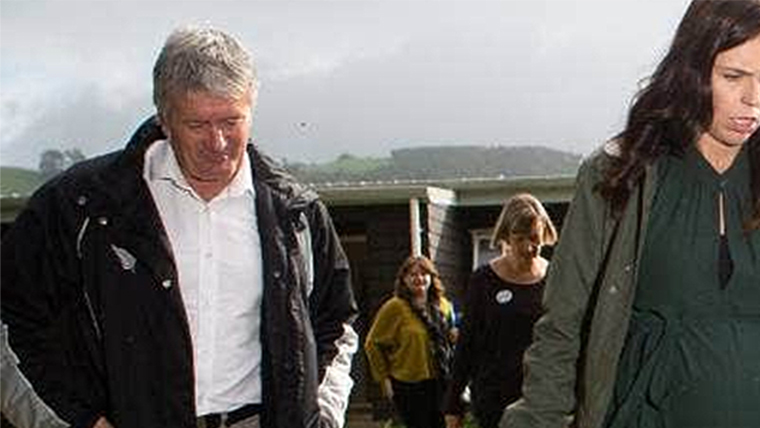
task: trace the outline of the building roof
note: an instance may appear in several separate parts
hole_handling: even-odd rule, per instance
[[[575,178],[571,176],[557,176],[553,177],[517,177],[477,178],[438,180],[412,180],[381,182],[337,183],[324,183],[312,185],[328,205],[340,206],[363,205],[376,205],[404,203],[413,198],[444,205],[467,206],[476,206],[499,205],[509,196],[521,192],[529,192],[544,202],[569,202],[575,190]]]
[[[311,185],[326,203],[333,206],[351,206],[403,204],[414,198],[441,205],[466,206],[477,206],[500,205],[509,196],[519,192],[529,192],[544,202],[569,202],[574,192],[575,181],[573,176],[557,176],[553,177],[510,177],[433,180],[403,180],[383,182],[323,183]],[[0,219],[4,222],[12,221],[26,203],[28,196],[14,195],[4,196],[0,200]]]

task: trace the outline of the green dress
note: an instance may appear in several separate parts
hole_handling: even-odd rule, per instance
[[[638,285],[627,340],[619,363],[614,395],[605,425],[610,428],[654,427],[673,428],[760,428],[760,230],[745,235],[741,224],[750,210],[748,150],[744,147],[729,170],[719,175],[694,147],[682,157],[668,156],[662,161],[660,185],[654,200],[640,264]],[[720,239],[719,226],[719,197],[723,194],[727,249],[724,259],[724,281],[719,280]]]

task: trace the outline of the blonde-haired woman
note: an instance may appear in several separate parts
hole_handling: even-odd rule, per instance
[[[451,382],[445,400],[447,428],[461,428],[464,409],[461,395],[466,385],[470,384],[473,413],[481,428],[496,428],[505,406],[518,399],[522,382],[522,357],[532,338],[532,328],[542,311],[541,301],[548,261],[539,254],[543,245],[554,245],[557,239],[556,229],[540,201],[530,194],[519,194],[507,199],[496,223],[492,237],[492,245],[501,248],[501,254],[475,270],[470,278],[466,294],[462,329],[454,359]]]
[[[445,297],[444,288],[434,264],[426,256],[410,256],[402,264],[396,276],[394,295],[381,306],[365,341],[365,350],[372,375],[380,384],[384,393],[394,404],[397,412],[407,428],[443,428],[444,424],[441,401],[449,371],[455,333],[453,307]]]

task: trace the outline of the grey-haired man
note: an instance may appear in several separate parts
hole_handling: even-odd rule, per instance
[[[357,311],[351,290],[348,263],[326,208],[313,193],[275,166],[250,143],[251,118],[257,95],[257,79],[250,55],[234,37],[213,28],[179,29],[168,37],[154,68],[154,99],[158,114],[141,125],[124,150],[81,163],[40,188],[2,242],[2,318],[9,326],[10,341],[20,358],[19,367],[61,418],[75,427],[147,428],[152,427],[214,428],[218,426],[295,428],[342,427],[352,381],[348,373],[358,339],[351,325]]]

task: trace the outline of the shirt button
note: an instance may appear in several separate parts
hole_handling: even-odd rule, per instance
[[[169,289],[172,285],[172,281],[170,279],[166,279],[162,281],[162,285],[165,289]]]

